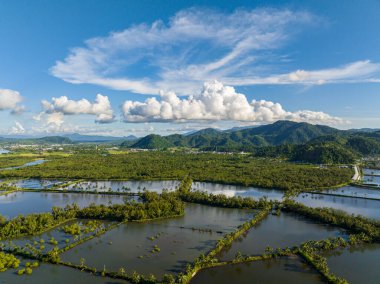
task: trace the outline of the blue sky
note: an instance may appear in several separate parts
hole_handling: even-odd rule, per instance
[[[380,36],[379,1],[123,1],[0,1],[0,134],[48,134],[68,132],[121,135],[134,134],[140,136],[150,133],[169,134],[207,127],[229,128],[234,126],[264,124],[282,119],[332,125],[339,128],[380,127]]]

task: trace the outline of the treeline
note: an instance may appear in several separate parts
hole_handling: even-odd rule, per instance
[[[292,200],[286,200],[282,205],[282,210],[286,212],[292,212],[320,222],[340,227],[346,229],[352,233],[364,233],[369,237],[375,240],[380,240],[380,222],[360,216],[354,216],[347,213],[343,211],[330,208],[312,208],[296,202]]]
[[[65,208],[53,207],[50,213],[31,214],[24,216],[20,215],[8,221],[1,218],[0,229],[0,240],[18,237],[28,235],[35,235],[59,225],[71,219],[77,218],[82,219],[95,219],[119,221],[138,221],[150,219],[163,218],[176,216],[184,214],[184,203],[178,199],[174,193],[169,193],[165,192],[160,195],[150,192],[144,192],[141,197],[146,202],[142,203],[130,203],[107,206],[103,205],[93,205],[80,209],[76,204],[66,206]]]
[[[2,221],[0,224],[0,240],[10,238],[14,238],[27,235],[34,235],[42,232],[46,230],[54,227],[70,219],[72,219],[76,217],[75,210],[76,206],[68,206],[64,208],[53,207],[51,212],[49,213],[30,214],[25,216],[20,215],[8,221],[4,220],[4,218],[0,218]]]
[[[295,164],[275,159],[261,159],[246,155],[232,154],[218,154],[208,153],[194,154],[161,152],[157,151],[111,155],[100,155],[95,152],[88,154],[79,154],[74,156],[64,157],[50,156],[48,162],[41,165],[10,171],[0,171],[0,177],[13,177],[77,179],[102,180],[178,180],[189,174],[196,181],[212,182],[269,188],[290,189],[309,189],[330,187],[349,182],[353,174],[351,169],[335,167],[319,168],[312,165]]]
[[[190,191],[188,192],[184,192],[180,193],[180,198],[186,202],[214,206],[218,207],[248,209],[254,209],[271,208],[276,202],[269,201],[264,198],[257,200],[252,199],[254,198],[237,196],[235,197],[228,197],[222,194],[216,195],[205,192],[199,191]]]
[[[99,205],[92,205],[80,210],[76,213],[77,218],[110,220],[121,221],[137,221],[150,219],[163,218],[184,215],[184,203],[177,199],[175,194],[166,192],[164,192],[160,195],[153,192],[144,192],[141,196],[145,203],[116,204],[111,206]]]
[[[16,156],[12,154],[8,154],[8,155],[3,154],[1,155],[0,156],[0,169],[2,169],[16,166],[20,166],[33,161],[37,159],[37,157],[20,156]]]

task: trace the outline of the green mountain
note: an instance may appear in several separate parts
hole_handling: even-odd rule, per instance
[[[135,144],[134,142],[131,146],[132,148],[147,149],[163,149],[175,146],[164,137],[157,135],[152,134],[139,139]],[[122,146],[126,146],[126,143],[123,143]]]
[[[261,157],[280,157],[295,161],[329,164],[330,163],[351,163],[360,156],[375,154],[380,154],[380,131],[372,131],[368,132],[360,131],[345,131],[322,125],[313,125],[306,123],[299,123],[288,121],[279,121],[272,124],[256,127],[232,129],[226,131],[222,131],[210,128],[205,129],[185,135],[176,134],[167,136],[149,135],[136,141],[126,141],[121,144],[125,147],[147,149],[164,149],[174,147],[187,147],[194,148],[206,151],[242,151],[251,152],[253,155]]]
[[[205,129],[186,135],[178,135],[160,136],[156,135],[153,139],[162,141],[158,145],[164,145],[167,147],[186,147],[197,148],[207,150],[249,150],[256,147],[269,146],[288,144],[300,144],[305,143],[317,137],[324,135],[336,135],[342,131],[327,126],[317,125],[313,125],[306,123],[299,123],[288,121],[279,121],[269,125],[234,130],[222,131],[210,128]],[[149,136],[140,139],[135,143],[128,142],[121,144],[126,147],[149,149],[156,148],[152,142],[153,137]]]
[[[57,136],[45,136],[47,137],[35,138],[0,138],[0,142],[6,143],[9,144],[15,143],[20,144],[72,144],[73,142],[72,140],[67,137]]]

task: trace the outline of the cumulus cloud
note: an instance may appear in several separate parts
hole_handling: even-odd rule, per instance
[[[62,125],[64,119],[64,115],[74,115],[81,114],[96,115],[96,122],[101,123],[109,123],[114,121],[115,119],[109,98],[100,94],[99,93],[96,97],[94,104],[86,99],[76,100],[78,101],[72,100],[65,96],[62,96],[58,98],[52,98],[51,102],[44,100],[42,102],[43,112],[38,115],[34,117],[36,121],[41,120],[42,115],[46,114],[48,124]]]
[[[202,91],[196,95],[192,95],[186,98],[180,98],[173,92],[160,92],[161,98],[159,101],[154,97],[146,99],[144,102],[132,101],[126,101],[122,107],[125,122],[160,122],[183,121],[217,121],[221,120],[228,121],[237,121],[255,123],[265,123],[280,120],[290,120],[300,122],[302,121],[311,123],[334,124],[340,124],[345,122],[342,119],[331,116],[325,113],[306,110],[291,112],[284,110],[281,104],[263,100],[252,100],[250,103],[244,94],[237,93],[233,87],[224,85],[217,81],[205,83]]]
[[[17,121],[15,121],[15,125],[10,129],[10,134],[21,134],[25,133],[25,129],[21,123]]]
[[[13,113],[16,114],[20,113],[24,110],[24,106],[20,105],[23,99],[19,92],[17,91],[12,90],[8,89],[0,89],[0,111],[3,110],[9,110]]]

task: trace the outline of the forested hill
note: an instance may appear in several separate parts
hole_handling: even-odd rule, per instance
[[[206,151],[242,151],[251,152],[253,155],[261,157],[280,157],[295,161],[299,161],[315,163],[353,163],[358,157],[375,154],[380,154],[380,131],[346,131],[320,125],[313,125],[306,123],[299,123],[287,121],[279,121],[270,125],[241,129],[233,129],[225,131],[216,130],[210,128],[186,135],[181,135],[177,134],[168,136],[149,135],[136,141],[126,141],[121,144],[125,147],[147,149],[165,149],[173,147],[186,147],[195,148]]]
[[[121,145],[126,147],[152,149],[184,146],[187,147],[200,148],[219,147],[235,149],[243,148],[280,145],[287,144],[302,144],[321,136],[339,134],[343,131],[326,126],[320,125],[313,125],[306,123],[299,123],[288,121],[279,121],[272,124],[249,128],[235,130],[221,131],[209,128],[187,135],[178,135],[178,134],[167,136],[149,135],[140,139],[136,142],[127,141]]]
[[[73,142],[72,140],[66,137],[58,136],[46,136],[48,137],[34,138],[23,138],[25,139],[17,138],[1,138],[0,136],[0,142],[4,143],[31,144],[72,144]]]

